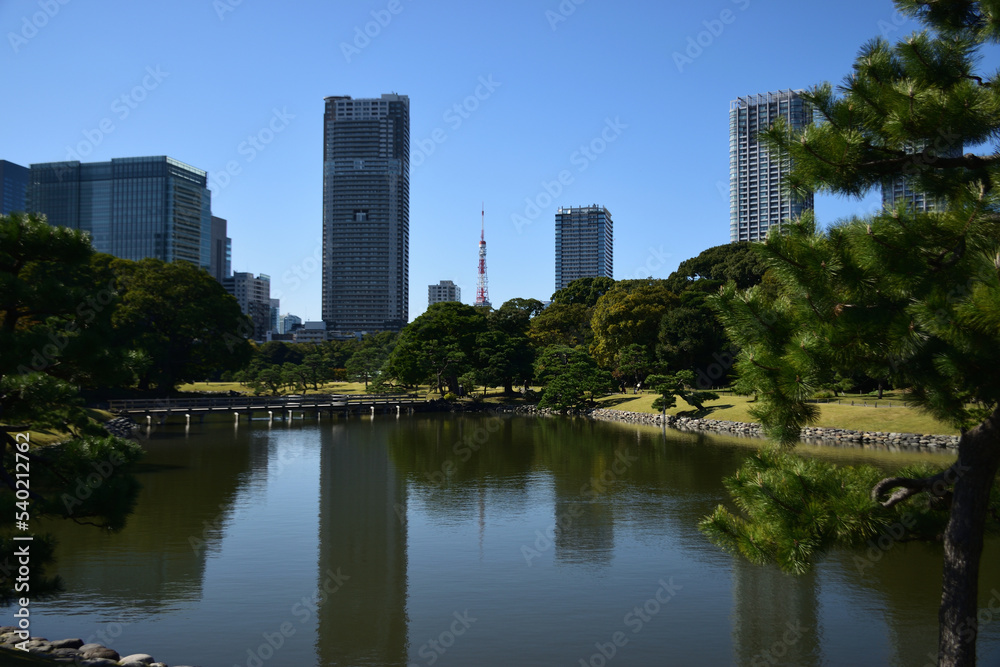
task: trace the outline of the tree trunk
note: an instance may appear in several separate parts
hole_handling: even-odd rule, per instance
[[[939,667],[970,667],[976,664],[976,639],[978,632],[978,594],[979,574],[989,496],[1000,462],[1000,408],[997,408],[984,422],[963,434],[960,441],[949,522],[944,535],[944,565],[941,603],[939,613]]]

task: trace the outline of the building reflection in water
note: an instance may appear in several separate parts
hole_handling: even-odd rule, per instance
[[[406,494],[405,481],[390,458],[385,439],[385,431],[375,418],[370,428],[348,428],[336,423],[323,431],[320,461],[319,571],[317,587],[332,592],[322,595],[318,610],[318,653],[320,665],[401,665],[407,663],[407,628],[406,607],[407,585]]]

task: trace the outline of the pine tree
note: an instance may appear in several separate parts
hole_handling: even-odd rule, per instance
[[[733,341],[742,349],[736,367],[739,386],[760,396],[755,415],[777,441],[787,446],[796,440],[800,427],[816,419],[816,407],[806,402],[832,372],[890,379],[915,406],[961,429],[957,461],[944,472],[910,471],[888,479],[872,479],[870,473],[805,468],[785,453],[761,455],[727,484],[743,517],[721,507],[701,525],[714,540],[758,562],[775,561],[791,571],[800,571],[832,544],[856,545],[888,526],[902,507],[917,509],[922,523],[907,527],[909,537],[932,538],[939,527],[944,544],[943,592],[939,617],[939,665],[975,665],[978,574],[991,495],[1000,462],[1000,198],[996,185],[1000,154],[960,154],[963,148],[981,146],[1000,136],[1000,74],[980,75],[974,68],[985,45],[1000,41],[1000,1],[895,0],[899,10],[923,22],[927,29],[892,45],[878,38],[863,46],[851,73],[836,91],[827,83],[804,95],[816,108],[819,121],[797,132],[779,122],[761,136],[771,149],[791,158],[790,188],[860,197],[897,178],[945,204],[938,211],[920,213],[905,205],[864,219],[843,220],[822,231],[808,214],[757,246],[778,289],[726,287],[713,300]],[[834,480],[854,490],[840,498]],[[930,519],[936,511],[943,516],[939,524]]]

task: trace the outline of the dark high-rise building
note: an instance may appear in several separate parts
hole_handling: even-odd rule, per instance
[[[324,128],[323,257],[322,318],[334,332],[356,332],[401,329],[408,320],[409,109],[409,98],[403,95],[386,94],[376,99],[353,99],[345,96],[327,97],[325,101]]]
[[[220,283],[231,276],[231,239],[227,235],[227,220],[216,216],[211,216],[211,239],[210,272]]]
[[[787,156],[773,155],[758,140],[759,133],[767,129],[779,118],[783,118],[790,129],[801,129],[812,120],[812,106],[799,95],[800,91],[786,90],[742,97],[730,102],[730,241],[763,241],[771,228],[775,228],[813,208],[814,200],[812,193],[803,198],[783,189],[783,182],[792,166]]]
[[[603,206],[592,205],[587,207],[559,207],[555,219],[555,287],[557,291],[564,288],[573,280],[586,277],[604,277],[613,278],[613,224],[610,212]]]
[[[0,160],[0,215],[6,215],[16,211],[26,211],[26,196],[30,173],[30,169],[5,160]]]
[[[46,214],[50,224],[88,231],[95,250],[126,259],[156,258],[167,262],[184,261],[209,270],[211,266],[211,194],[207,187],[207,173],[166,156],[111,159],[107,162],[81,163],[77,161],[31,164],[27,204],[30,211]]]

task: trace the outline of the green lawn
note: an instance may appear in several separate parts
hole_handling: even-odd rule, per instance
[[[69,432],[50,429],[40,429],[36,430],[28,430],[29,440],[32,446],[42,446],[60,443],[68,440],[74,437]],[[85,409],[91,418],[98,422],[103,423],[112,419],[116,416],[108,411],[90,408]]]
[[[819,426],[852,430],[957,435],[956,429],[912,408],[902,407],[894,399],[892,408],[887,407],[888,401],[879,402],[880,408],[871,407],[873,400],[869,397],[869,407],[853,406],[846,404],[819,404],[820,416],[815,425]],[[684,413],[688,415],[723,420],[746,422],[756,421],[749,416],[750,398],[736,395],[723,395],[720,399],[706,403],[706,409],[696,415],[692,407],[679,400],[676,407],[667,411],[671,414]],[[655,394],[614,394],[598,400],[599,405],[606,408],[638,412],[653,413],[652,405]]]

